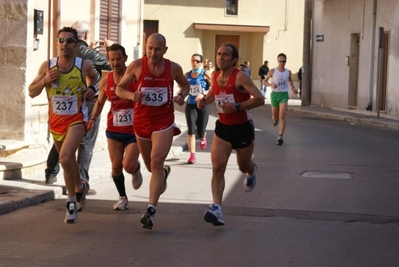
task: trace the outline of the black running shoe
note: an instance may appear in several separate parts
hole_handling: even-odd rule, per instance
[[[82,192],[74,192],[76,193],[77,205],[77,209],[78,211],[82,211],[84,208],[86,204],[86,196],[89,190],[89,186],[87,182],[82,180],[83,185],[83,189]]]
[[[151,207],[148,207],[146,212],[145,212],[141,218],[140,223],[141,221],[142,225],[143,228],[151,230],[152,229],[155,218],[155,212],[156,212],[155,208]]]
[[[67,202],[66,207],[66,216],[64,220],[64,222],[69,224],[73,224],[78,222],[78,214],[76,204],[76,202]]]
[[[284,142],[282,138],[283,137],[279,137],[277,140],[277,145],[282,145]]]

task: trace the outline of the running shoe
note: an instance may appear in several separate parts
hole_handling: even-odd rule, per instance
[[[277,139],[277,145],[282,145],[284,142],[281,136]]]
[[[78,215],[76,202],[67,202],[66,207],[66,216],[64,220],[64,222],[69,224],[73,224],[78,222]]]
[[[113,209],[116,210],[122,210],[120,211],[127,209],[128,207],[128,200],[127,196],[121,196],[120,195],[119,200],[115,205],[114,203]]]
[[[254,175],[253,173],[252,177],[246,177],[243,184],[244,186],[244,190],[247,192],[251,192],[254,188],[256,184],[256,176],[257,166],[254,162]]]
[[[141,218],[140,223],[141,221],[142,225],[143,228],[151,230],[152,229],[155,218],[155,213],[156,211],[154,207],[148,207],[146,212],[145,212]]]
[[[143,180],[143,178],[141,172],[141,165],[140,161],[137,161],[138,168],[135,173],[132,174],[132,184],[134,189],[136,190],[140,188],[142,184]]]
[[[203,150],[205,150],[207,146],[207,141],[205,137],[201,139],[200,140],[200,148]]]
[[[194,153],[190,153],[190,156],[188,160],[187,161],[188,164],[195,164],[196,162],[196,158]]]
[[[208,210],[205,212],[204,216],[204,220],[207,222],[211,223],[215,226],[222,226],[225,224],[223,219],[223,215],[220,208],[216,205],[214,204],[212,204],[208,206]]]
[[[45,183],[48,184],[52,184],[56,182],[57,182],[57,176],[53,176],[55,177],[46,177],[45,180],[46,178]]]
[[[277,126],[279,121],[277,120],[275,121],[273,121],[273,125],[274,127]]]
[[[76,194],[77,204],[76,202],[77,209],[78,211],[82,211],[84,208],[86,204],[86,196],[89,190],[89,186],[87,182],[83,180],[82,179],[83,186],[83,190],[80,192],[75,192]]]
[[[164,186],[161,193],[162,194],[166,191],[167,187],[167,179],[171,171],[171,167],[168,165],[164,165],[163,167],[165,176],[164,181]]]

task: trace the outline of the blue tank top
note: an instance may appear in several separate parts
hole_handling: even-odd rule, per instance
[[[198,104],[195,100],[196,96],[200,94],[206,94],[206,91],[210,90],[209,89],[209,85],[205,78],[204,73],[205,75],[205,70],[202,70],[200,74],[195,78],[191,77],[192,70],[187,73],[187,79],[190,85],[190,90],[187,101],[188,104]]]

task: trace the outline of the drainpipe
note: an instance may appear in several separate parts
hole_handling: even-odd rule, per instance
[[[366,108],[367,111],[372,111],[373,92],[374,64],[374,60],[375,42],[376,22],[377,4],[377,0],[373,0],[373,11],[372,15],[373,19],[372,24],[371,51],[370,73],[369,84],[369,102],[367,107]]]
[[[278,40],[279,38],[280,32],[286,32],[288,28],[288,5],[287,1],[289,0],[286,0],[285,3],[285,16],[284,29],[282,30],[278,30],[277,37],[274,39]]]
[[[301,100],[302,98],[301,105],[304,106],[309,106],[311,103],[311,77],[312,55],[312,23],[313,5],[313,1],[305,1],[304,16],[304,24],[303,47],[303,69],[304,71],[302,75],[302,87]]]

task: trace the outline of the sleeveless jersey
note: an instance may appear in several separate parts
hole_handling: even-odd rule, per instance
[[[143,121],[148,122],[161,121],[164,123],[172,125],[174,122],[174,113],[173,94],[174,80],[171,73],[170,62],[169,60],[165,59],[165,67],[163,73],[158,76],[153,75],[148,68],[148,57],[142,57],[142,69],[141,74],[134,86],[136,91],[141,91],[147,95],[135,104],[134,121],[140,123]]]
[[[117,86],[114,81],[113,76],[113,72],[110,72],[107,77],[107,84],[105,93],[107,97],[111,104],[111,107],[108,113],[107,118],[107,131],[114,132],[130,134],[134,134],[133,127],[133,121],[134,105],[133,101],[119,98],[115,93],[116,88]],[[134,83],[132,82],[127,86],[127,90],[134,92]]]
[[[289,71],[288,69],[284,69],[284,72],[281,72],[277,69],[279,68],[274,68],[274,73],[272,77],[272,83],[278,84],[276,88],[271,88],[273,92],[288,92],[289,90],[288,82],[289,76]]]
[[[84,97],[84,89],[86,86],[82,76],[82,71],[83,59],[75,56],[74,60],[74,64],[72,68],[69,72],[61,74],[58,80],[54,81],[49,85],[46,85],[46,90],[49,103],[49,123],[50,131],[56,134],[64,134],[69,126],[74,124],[88,121],[88,110],[86,105],[86,101]],[[58,69],[58,58],[53,58],[49,60],[49,66],[50,70],[54,69]]]
[[[200,94],[205,94],[205,92],[209,89],[209,85],[205,78],[204,73],[205,75],[205,70],[202,70],[198,77],[194,78],[191,76],[192,72],[193,71],[189,71],[187,74],[187,79],[190,85],[190,90],[187,101],[188,104],[195,104],[196,106],[197,102],[195,100],[195,98]]]
[[[213,92],[215,97],[215,101],[217,109],[220,122],[226,125],[234,125],[243,123],[249,120],[251,116],[250,110],[241,110],[238,112],[227,114],[223,113],[223,110],[219,107],[222,102],[240,103],[250,99],[250,94],[240,92],[235,86],[235,82],[237,74],[240,70],[234,69],[232,73],[226,86],[219,86],[217,82],[217,78],[221,72],[219,71],[215,72],[213,76]]]

